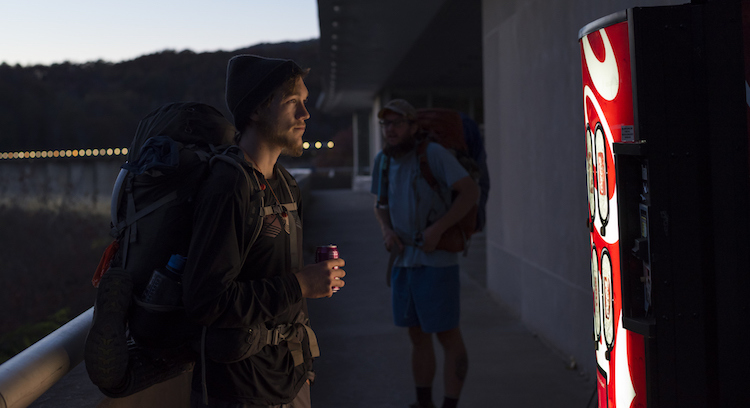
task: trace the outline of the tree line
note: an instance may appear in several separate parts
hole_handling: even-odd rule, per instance
[[[350,118],[325,115],[315,109],[315,101],[321,90],[321,74],[318,56],[319,41],[315,39],[300,42],[266,43],[231,51],[196,53],[188,50],[179,52],[168,50],[117,63],[99,61],[77,64],[67,62],[49,65],[22,66],[0,65],[0,151],[125,147],[130,144],[139,120],[153,110],[166,103],[181,101],[196,101],[206,103],[219,109],[227,118],[231,118],[224,101],[226,65],[231,56],[244,53],[261,55],[266,57],[294,59],[300,66],[312,68],[305,82],[310,92],[308,107],[311,114],[305,139],[310,141],[329,140],[350,126]]]

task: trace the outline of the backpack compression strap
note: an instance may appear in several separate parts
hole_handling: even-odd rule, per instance
[[[300,311],[295,321],[292,325],[284,325],[287,326],[291,326],[291,336],[285,337],[287,344],[296,367],[304,362],[302,346],[302,341],[304,338],[304,334],[300,331],[303,327],[307,334],[308,342],[312,358],[316,358],[320,356],[320,353],[317,338],[313,330],[309,325],[309,320],[302,309]]]
[[[161,198],[142,209],[137,211],[135,206],[134,195],[132,189],[132,173],[125,168],[121,168],[112,191],[110,208],[112,225],[110,235],[117,239],[125,230],[122,240],[122,267],[125,268],[128,260],[128,249],[130,243],[136,242],[137,238],[137,221],[158,209],[162,206],[178,198],[178,191],[174,190],[165,195]],[[117,216],[123,192],[127,198],[125,211],[126,211],[125,219],[119,222],[117,220]],[[209,153],[199,150],[195,150],[194,154],[203,162],[209,161]],[[129,172],[131,179],[127,182]]]
[[[126,218],[113,227],[111,234],[117,237],[121,231],[125,231],[122,241],[123,252],[122,257],[122,267],[125,268],[127,263],[129,244],[136,241],[137,237],[137,221],[166,204],[178,198],[177,190],[172,191],[158,200],[152,203],[139,211],[136,211],[133,192],[126,189],[127,193],[126,214]]]
[[[378,193],[377,195],[378,199],[376,207],[380,209],[387,209],[389,204],[388,197],[388,185],[389,169],[390,157],[382,153],[380,163],[380,173],[378,189]]]
[[[301,330],[304,329],[307,334],[308,342],[312,358],[316,358],[320,356],[320,352],[316,336],[309,324],[309,320],[302,309],[301,309],[296,318],[294,323],[288,324],[280,325],[268,330],[264,340],[266,345],[278,345],[285,340],[293,358],[296,367],[300,365],[304,362],[302,345],[302,341],[305,337]]]

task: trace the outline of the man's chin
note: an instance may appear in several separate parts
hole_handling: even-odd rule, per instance
[[[398,158],[403,156],[409,152],[414,149],[416,143],[413,139],[408,141],[395,145],[387,144],[383,149],[383,153],[390,157]]]
[[[299,157],[303,154],[304,148],[300,145],[298,146],[290,147],[286,147],[282,150],[281,154],[285,156],[294,157]]]

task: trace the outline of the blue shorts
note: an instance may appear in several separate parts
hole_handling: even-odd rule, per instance
[[[393,313],[395,325],[401,327],[412,327],[419,326],[425,333],[437,333],[449,330],[459,326],[460,309],[460,292],[459,269],[458,265],[446,267],[393,267],[391,280]]]

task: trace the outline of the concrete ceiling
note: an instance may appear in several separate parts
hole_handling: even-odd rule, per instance
[[[420,89],[473,88],[480,91],[482,79],[481,5],[480,0],[318,0],[320,28],[321,66],[329,72],[323,74],[323,93],[317,102],[320,109],[332,113],[342,113],[371,108],[374,96],[384,89]]]

